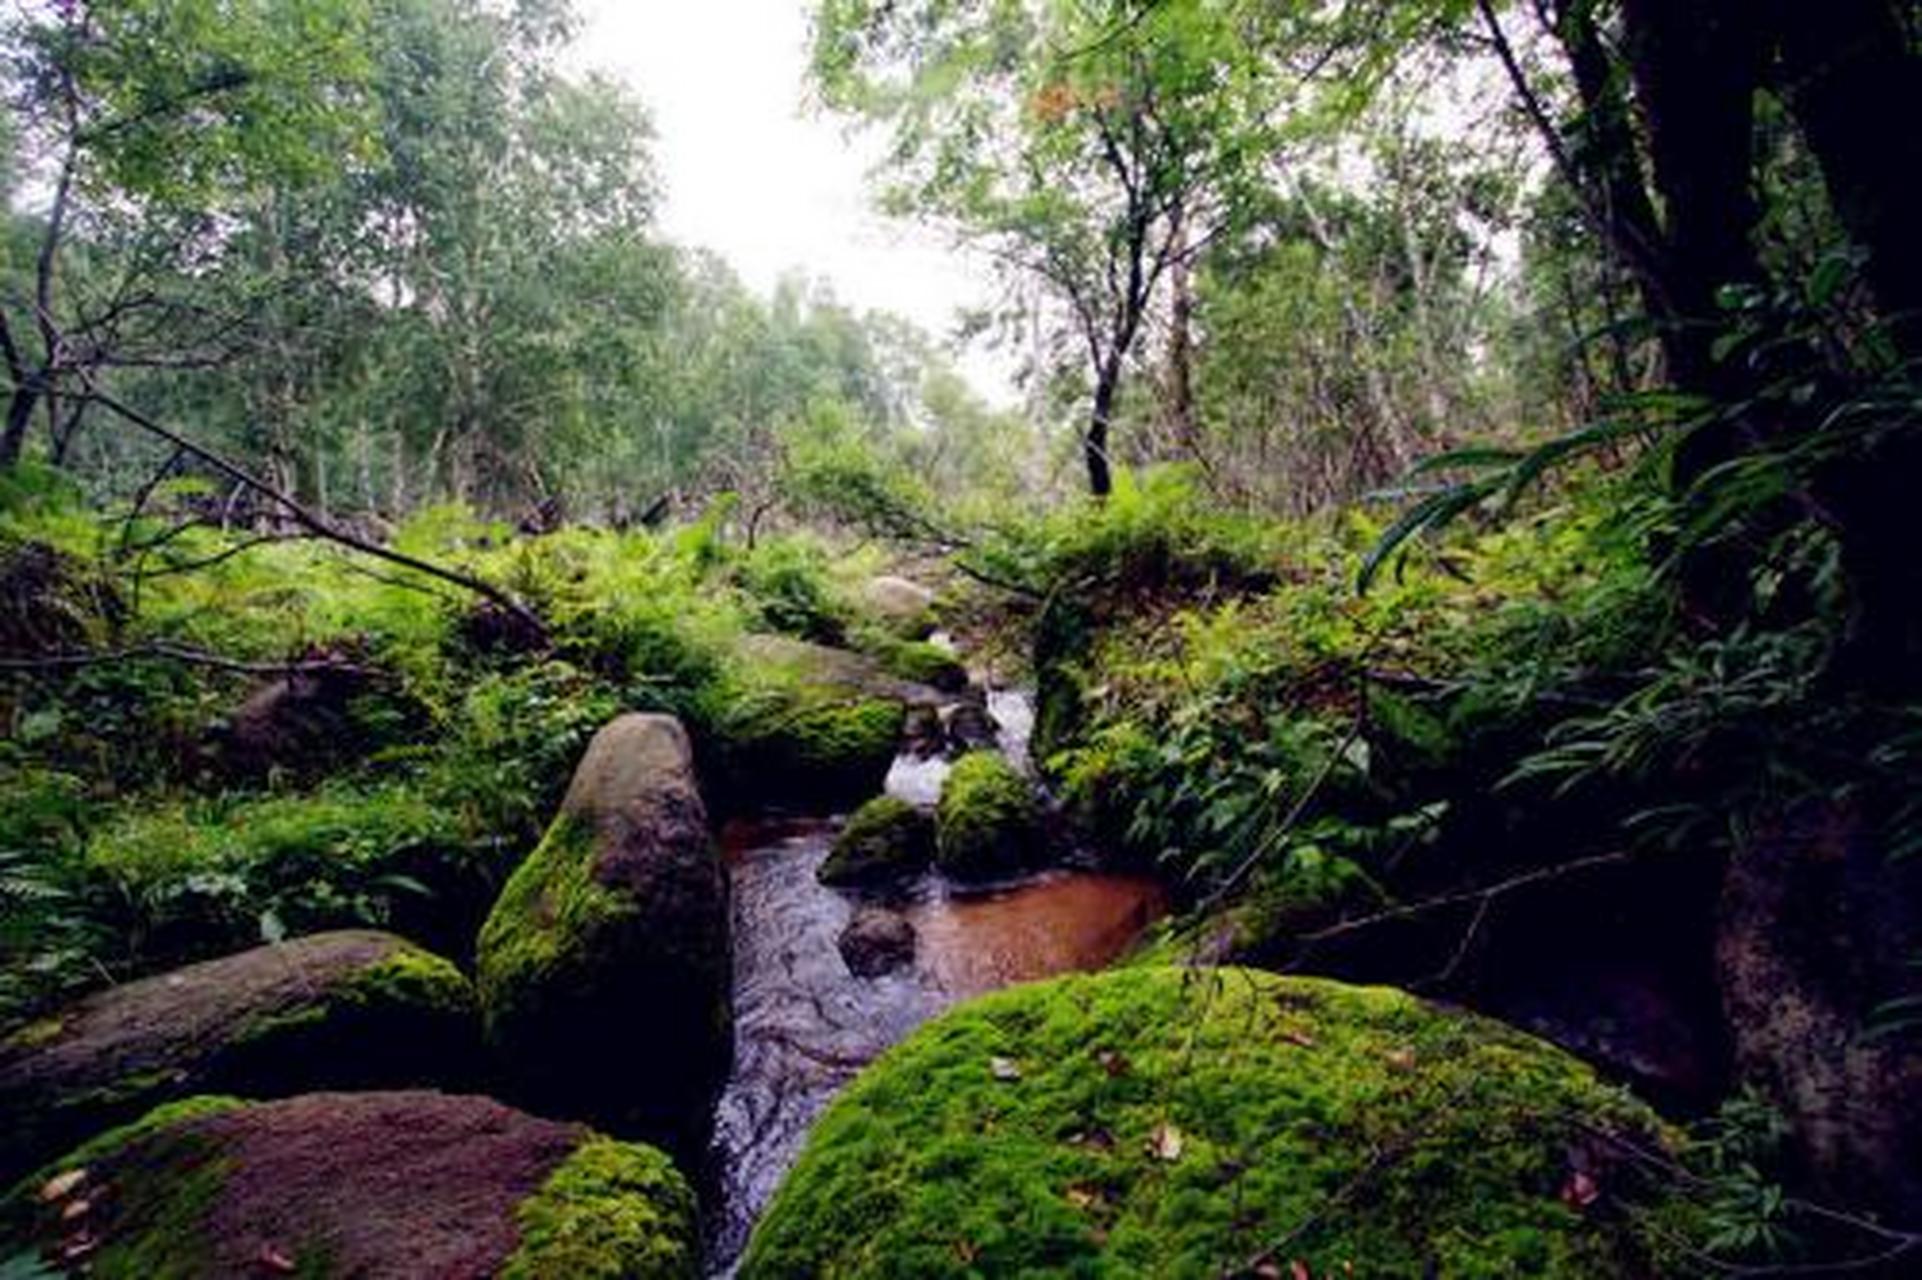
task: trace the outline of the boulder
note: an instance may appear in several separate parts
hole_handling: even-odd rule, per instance
[[[752,634],[741,639],[737,655],[755,675],[767,683],[791,685],[808,693],[842,698],[854,697],[897,702],[906,706],[940,706],[951,700],[943,691],[920,679],[908,679],[890,672],[883,661],[871,655],[778,635]]]
[[[838,949],[850,973],[859,978],[874,978],[912,964],[916,949],[916,934],[912,923],[901,913],[874,906],[864,906],[856,911],[837,938]]]
[[[893,574],[870,578],[861,591],[862,601],[872,615],[890,630],[908,639],[920,640],[936,628],[935,593],[919,583]]]
[[[820,814],[845,809],[880,790],[899,747],[909,708],[936,708],[947,698],[937,690],[889,676],[872,657],[781,637],[751,636],[743,643],[742,657],[750,663],[759,691],[727,710],[711,724],[706,749],[718,808],[730,814],[785,808]]]
[[[1040,810],[1029,783],[1001,756],[991,751],[972,751],[957,761],[945,780],[936,812],[936,863],[945,874],[958,879],[993,879],[1037,864],[1044,849]]]
[[[1626,1277],[1671,1273],[1622,1209],[1629,1196],[1656,1198],[1620,1144],[1659,1150],[1667,1138],[1655,1116],[1571,1057],[1502,1024],[1429,1005],[1398,991],[1258,973],[1151,966],[1019,986],[958,1007],[922,1028],[866,1070],[826,1111],[755,1231],[739,1274],[745,1280],[800,1276],[1230,1275]]]
[[[728,1067],[731,1044],[728,922],[725,878],[710,836],[687,736],[676,719],[663,715],[629,713],[604,726],[591,741],[544,840],[510,878],[480,933],[476,968],[485,1031],[514,1097],[541,1112],[593,1121],[623,1136],[642,1136],[688,1156],[700,1149],[711,1104]]]
[[[355,723],[355,702],[375,689],[372,673],[344,653],[312,648],[303,659],[310,667],[261,682],[209,733],[209,753],[223,775],[233,780],[259,782],[279,773],[310,779],[333,772],[361,757],[373,745]]]
[[[9,1233],[52,1263],[102,1277],[247,1280],[276,1275],[394,1280],[430,1277],[536,1280],[560,1276],[690,1280],[699,1275],[695,1196],[664,1154],[650,1147],[614,1142],[580,1126],[532,1117],[485,1098],[415,1091],[310,1095],[256,1104],[210,1096],[174,1103],[86,1145],[19,1188],[3,1210]]]
[[[934,844],[933,820],[927,813],[904,801],[884,794],[867,802],[851,816],[816,875],[822,883],[838,887],[880,884],[919,873],[931,863]]]
[[[461,1083],[470,1078],[479,1048],[473,991],[453,965],[388,933],[340,930],[259,948],[102,991],[16,1032],[0,1046],[0,1173],[6,1181],[87,1136],[130,1119],[163,1102],[197,1092],[226,1090],[267,1097],[319,1088]]]
[[[994,749],[998,738],[998,729],[986,706],[975,702],[962,702],[952,707],[946,716],[945,729],[950,749],[957,753],[978,749]]]

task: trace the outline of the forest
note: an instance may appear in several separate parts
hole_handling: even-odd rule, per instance
[[[989,301],[934,327],[875,307],[805,260],[769,288],[672,220],[677,152],[645,78],[614,69],[600,19],[672,43],[677,6],[566,0],[4,0],[0,42],[0,1278],[1162,1277],[1205,1280],[1922,1275],[1922,560],[1912,523],[1922,443],[1922,4],[1874,0],[758,0],[804,23],[787,90],[801,121],[871,158],[860,197],[879,219],[942,249]],[[729,156],[772,233],[799,205]],[[750,64],[705,45],[670,51],[722,85]]]

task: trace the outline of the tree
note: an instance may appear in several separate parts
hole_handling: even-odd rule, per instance
[[[311,182],[363,150],[365,118],[361,87],[366,10],[358,0],[264,0],[240,6],[206,0],[99,0],[21,6],[0,31],[6,86],[17,110],[17,162],[44,182],[48,193],[24,290],[0,300],[0,352],[10,383],[6,419],[0,430],[0,468],[18,462],[36,412],[43,412],[55,453],[63,451],[89,401],[65,402],[69,386],[113,369],[217,360],[246,300],[209,297],[190,286],[215,272],[231,247],[224,218],[266,182]],[[74,242],[113,247],[112,261],[82,277],[67,273]]]
[[[1257,28],[1236,6],[1205,0],[1146,5],[1120,0],[1056,0],[986,5],[825,0],[817,14],[813,66],[828,106],[889,130],[884,207],[929,219],[988,255],[1013,277],[1040,281],[1050,295],[1092,387],[1082,447],[1091,492],[1103,496],[1111,487],[1110,433],[1123,375],[1166,281],[1239,217],[1257,192],[1276,144],[1277,66],[1253,53]]]

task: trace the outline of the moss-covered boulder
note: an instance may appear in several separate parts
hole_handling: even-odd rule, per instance
[[[320,1088],[462,1083],[471,1077],[479,1051],[474,991],[453,965],[390,934],[364,930],[323,933],[252,950],[106,990],[14,1033],[0,1048],[0,1175],[9,1178],[94,1133],[129,1119],[167,1100],[198,1092],[229,1091],[268,1097]]]
[[[895,575],[882,575],[868,580],[861,590],[861,602],[879,623],[904,638],[919,640],[933,631],[937,624],[934,592],[920,583]]]
[[[829,856],[821,865],[816,876],[822,883],[837,887],[877,885],[919,873],[931,863],[934,846],[934,825],[930,814],[896,797],[883,795],[871,799],[853,814],[836,839]]]
[[[880,647],[876,656],[888,673],[907,681],[934,689],[944,694],[957,695],[966,690],[970,680],[967,669],[951,650],[926,642],[895,641]]]
[[[690,1280],[699,1275],[695,1197],[666,1156],[653,1148],[610,1141],[581,1126],[538,1119],[485,1098],[425,1092],[315,1094],[256,1105],[212,1096],[175,1103],[88,1144],[16,1188],[1,1214],[13,1245],[37,1250],[48,1262],[106,1280],[240,1280],[273,1275],[370,1280],[493,1276],[511,1280],[575,1277],[620,1280]]]
[[[1498,1023],[1429,1006],[1400,992],[1235,970],[1152,968],[1073,977],[1012,989],[962,1006],[920,1030],[869,1068],[825,1114],[751,1240],[742,1280],[812,1277],[1057,1275],[1164,1278],[1280,1275],[1414,1277],[1549,1276],[1583,1280],[1653,1274],[1621,1204],[1631,1176],[1611,1138],[1660,1145],[1656,1118],[1563,1053]]]
[[[842,809],[881,789],[900,744],[906,715],[905,704],[891,699],[830,695],[805,690],[793,696],[753,702],[734,709],[716,726],[715,754],[723,809],[734,814],[782,808],[824,814]]]
[[[1014,872],[1038,862],[1043,846],[1039,807],[1029,783],[999,754],[989,751],[972,751],[957,761],[944,783],[936,813],[936,862],[943,872],[958,879],[986,879]]]
[[[545,839],[510,878],[479,936],[477,975],[486,1036],[504,1070],[512,1095],[540,1112],[594,1121],[620,1134],[647,1137],[686,1155],[699,1152],[712,1100],[727,1070],[731,1046],[726,881],[710,836],[687,735],[670,716],[630,714],[608,723],[591,741]]]

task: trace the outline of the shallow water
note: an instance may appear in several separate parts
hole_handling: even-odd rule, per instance
[[[821,886],[814,875],[830,849],[839,819],[734,822],[722,834],[722,848],[730,873],[734,972],[735,1062],[716,1111],[713,1157],[717,1194],[709,1230],[710,1272],[729,1275],[753,1223],[798,1153],[813,1119],[864,1065],[926,1020],[958,1000],[1000,987],[1067,971],[1101,968],[1118,957],[1166,909],[1162,891],[1150,878],[1080,870],[1054,870],[983,890],[963,890],[930,876],[892,904],[909,918],[918,933],[914,966],[870,980],[849,974],[836,941],[861,898]],[[939,794],[940,773],[905,755],[890,776],[889,792],[926,804]],[[1027,732],[1018,701],[995,707],[1003,750],[1024,751]]]

